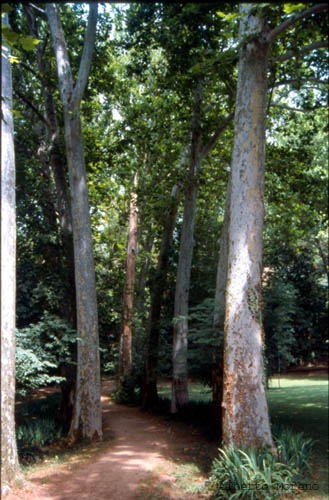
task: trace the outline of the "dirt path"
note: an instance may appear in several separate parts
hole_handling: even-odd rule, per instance
[[[144,499],[141,487],[151,481],[154,486],[162,484],[162,499],[167,500],[191,500],[202,498],[196,494],[184,493],[176,488],[174,472],[176,459],[195,447],[209,449],[209,444],[197,435],[193,435],[189,430],[173,429],[160,418],[141,412],[137,409],[113,403],[108,396],[111,389],[111,382],[104,382],[103,387],[103,424],[104,432],[113,432],[115,438],[106,443],[101,452],[93,454],[90,458],[71,467],[66,464],[55,465],[35,470],[29,473],[23,488],[13,490],[6,496],[6,500],[133,500],[137,498]],[[191,462],[187,455],[186,462]]]

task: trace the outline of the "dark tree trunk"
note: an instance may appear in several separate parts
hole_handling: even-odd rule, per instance
[[[169,209],[167,214],[156,271],[151,287],[151,302],[147,332],[147,342],[142,393],[142,402],[143,408],[149,408],[157,404],[158,400],[157,385],[157,372],[161,309],[166,280],[170,252],[176,220],[180,194],[177,186],[175,186],[172,191]]]

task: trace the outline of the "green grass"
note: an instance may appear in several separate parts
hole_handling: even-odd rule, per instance
[[[271,421],[273,425],[278,426],[290,427],[295,432],[303,432],[305,436],[316,440],[314,462],[315,480],[320,490],[310,493],[306,493],[302,496],[303,500],[323,500],[328,499],[328,463],[327,459],[328,445],[328,377],[317,375],[312,377],[304,376],[274,377],[269,382],[269,387],[267,394]],[[211,390],[202,384],[192,383],[189,387],[190,400],[194,402],[211,402]],[[171,399],[171,387],[167,385],[161,385],[158,390],[160,397]]]
[[[305,377],[293,377],[273,378],[270,382],[270,388],[267,392],[271,421],[274,425],[281,425],[290,427],[297,432],[303,432],[305,436],[309,436],[316,440],[314,462],[315,480],[319,489],[311,494],[307,493],[303,498],[311,500],[316,499],[320,500],[328,499],[328,462],[327,458],[328,448],[328,380],[327,376]]]
[[[207,403],[211,401],[212,395],[211,389],[203,384],[199,383],[190,383],[188,388],[189,396],[190,401],[197,402],[195,403],[203,402]],[[160,397],[171,399],[171,385],[167,384],[158,386],[158,393]]]

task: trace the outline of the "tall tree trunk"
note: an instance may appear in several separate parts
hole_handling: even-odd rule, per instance
[[[95,276],[88,195],[80,116],[80,104],[87,81],[90,67],[95,35],[97,18],[97,4],[90,4],[89,20],[77,79],[74,85],[71,71],[64,34],[56,4],[46,4],[46,11],[52,37],[53,45],[56,58],[60,92],[63,107],[66,151],[69,174],[72,205],[72,220],[74,244],[75,279],[77,310],[77,327],[78,333],[77,358],[77,381],[72,422],[68,437],[73,441],[81,438],[91,439],[102,437],[100,366],[96,290]]]
[[[124,297],[123,326],[121,336],[120,382],[130,393],[133,390],[131,377],[132,375],[132,350],[133,328],[133,314],[134,298],[135,276],[135,269],[137,250],[137,233],[138,221],[137,198],[138,172],[134,176],[134,184],[130,196],[129,220],[127,253],[126,272],[126,280]]]
[[[262,20],[254,12],[255,5],[245,4],[240,6],[241,19],[240,28],[241,48],[239,58],[239,67],[235,117],[235,130],[231,172],[232,176],[232,187],[230,209],[229,249],[226,300],[224,351],[223,441],[225,445],[243,446],[268,444],[273,447],[264,383],[262,305],[261,289],[264,204],[264,182],[266,103],[267,81],[266,75],[268,46],[259,35],[263,28]],[[254,32],[256,39],[249,41]]]
[[[151,287],[151,301],[148,325],[147,330],[146,351],[144,369],[144,375],[142,393],[142,402],[143,408],[149,408],[153,406],[158,402],[157,383],[157,375],[158,353],[160,329],[160,321],[162,302],[166,281],[169,258],[169,252],[171,248],[174,230],[176,222],[178,206],[180,197],[179,187],[175,185],[171,194],[171,198],[164,228],[156,271]]]
[[[60,135],[53,95],[53,89],[49,77],[49,73],[44,56],[44,52],[48,39],[46,38],[44,42],[37,45],[36,49],[37,61],[45,107],[45,125],[47,137],[47,145],[46,149],[49,154],[49,161],[47,156],[52,174],[49,178],[50,184],[54,179],[56,199],[55,207],[58,217],[61,237],[65,258],[63,266],[67,272],[68,279],[67,294],[67,299],[63,305],[61,313],[75,331],[77,326],[76,319],[76,299],[74,269],[74,254],[71,207],[68,183],[66,173],[66,164],[59,139]],[[60,367],[61,375],[66,379],[60,384],[61,390],[61,402],[59,412],[65,429],[69,430],[72,418],[76,375],[75,364],[70,364],[63,363]],[[34,38],[39,39],[39,34],[37,18],[34,7],[26,4],[24,7],[31,34]],[[77,353],[76,344],[71,344],[71,357],[76,363]]]
[[[213,409],[213,415],[216,422],[220,422],[222,415],[223,381],[223,349],[221,336],[223,338],[225,314],[225,294],[227,278],[228,243],[229,225],[229,214],[231,194],[231,174],[230,174],[227,188],[225,210],[221,236],[219,257],[217,270],[214,315],[213,321],[215,336],[215,344],[213,352],[212,383]]]
[[[197,194],[202,157],[201,122],[202,84],[200,79],[195,88],[193,94],[193,110],[192,129],[191,158],[189,170],[189,176],[185,195],[183,219],[176,284],[175,297],[174,322],[173,353],[173,367],[171,412],[175,413],[188,403],[188,378],[187,355],[188,333],[188,315],[189,289],[194,239],[194,228],[196,209],[196,204]]]
[[[1,65],[1,107],[2,111],[1,120],[1,493],[5,495],[19,475],[19,467],[17,451],[15,428],[15,347],[16,338],[15,329],[16,294],[16,217],[15,194],[15,164],[14,141],[14,130],[12,110],[12,78],[9,47],[4,44],[2,48]],[[6,13],[3,19],[5,24],[8,25],[8,17]]]

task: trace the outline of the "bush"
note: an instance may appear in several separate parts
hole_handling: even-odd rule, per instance
[[[16,436],[19,456],[21,460],[28,461],[34,461],[38,456],[42,455],[42,447],[52,443],[59,439],[63,434],[63,426],[57,421],[56,416],[60,401],[60,393],[55,393],[41,400],[35,401],[31,401],[25,404],[16,411],[21,420],[27,420],[27,422],[16,426]]]
[[[58,375],[58,368],[62,362],[66,362],[71,363],[70,347],[76,340],[76,332],[68,327],[67,323],[56,316],[45,312],[42,318],[39,322],[16,332],[16,389],[18,394],[25,396],[27,391],[55,383],[59,383],[64,379]]]
[[[215,500],[236,500],[240,499],[265,500],[271,500],[295,491],[296,485],[300,483],[303,474],[306,470],[310,470],[310,459],[314,440],[304,438],[303,434],[294,434],[291,430],[284,429],[274,438],[278,452],[278,457],[274,456],[268,447],[256,450],[252,448],[246,449],[237,449],[231,446],[219,450],[220,456],[213,461],[211,475],[207,482],[208,487],[213,491]]]

